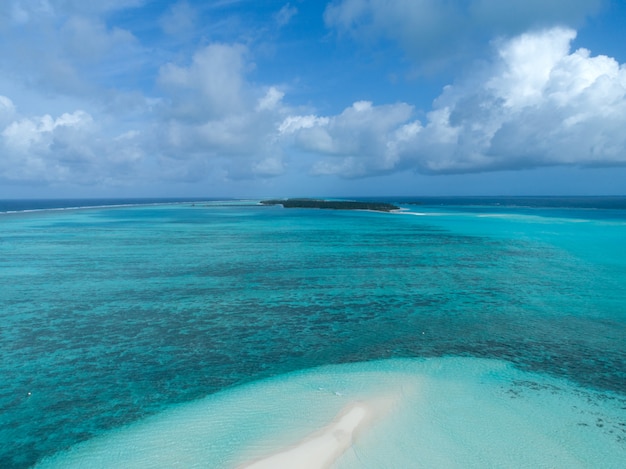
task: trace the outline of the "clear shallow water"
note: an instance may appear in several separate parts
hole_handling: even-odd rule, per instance
[[[404,206],[414,213],[391,214],[302,210],[215,203],[142,206],[0,214],[0,347],[4,385],[0,389],[0,467],[28,467],[43,457],[142,418],[236,385],[283,373],[327,364],[379,360],[383,358],[461,356],[506,360],[525,370],[572,382],[612,396],[623,396],[626,389],[626,223],[626,212],[615,200],[611,209],[582,205],[462,204],[458,201]],[[625,429],[616,423],[615,441],[624,446]]]
[[[46,460],[37,469],[146,467],[195,468],[239,467],[286,448],[292,448],[328,423],[345,408],[356,402],[368,412],[369,419],[356,433],[353,445],[336,462],[338,469],[425,468],[462,468],[515,467],[549,468],[622,467],[626,456],[626,449],[617,435],[622,428],[625,400],[609,394],[590,391],[563,381],[520,371],[503,361],[465,358],[436,358],[422,360],[399,359],[323,367],[290,374],[221,392],[191,403],[182,405],[135,424],[92,440]],[[321,456],[317,450],[309,459]]]

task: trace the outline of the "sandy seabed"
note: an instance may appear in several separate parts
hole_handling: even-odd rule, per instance
[[[188,403],[81,444],[41,462],[36,468],[236,468],[240,469],[321,468],[478,468],[501,467],[556,468],[621,468],[626,460],[626,396],[589,390],[563,380],[520,371],[503,361],[466,358],[435,358],[423,360],[399,359],[322,367],[281,376],[224,391],[195,402]]]

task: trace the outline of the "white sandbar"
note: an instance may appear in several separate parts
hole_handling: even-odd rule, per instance
[[[401,359],[327,366],[276,377],[220,392],[201,400],[176,406],[165,412],[85,442],[40,462],[36,469],[119,469],[201,469],[282,469],[331,468],[336,469],[423,468],[480,469],[488,467],[517,467],[579,469],[626,467],[626,395],[587,389],[567,381],[522,371],[504,361],[467,358],[434,358],[421,360]]]
[[[362,425],[371,411],[363,404],[354,404],[339,415],[337,419],[319,432],[301,442],[294,447],[280,452],[252,463],[244,465],[240,469],[277,469],[286,468],[313,469],[322,469],[327,468],[352,445],[356,430]]]

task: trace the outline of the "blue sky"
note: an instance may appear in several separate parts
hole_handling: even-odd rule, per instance
[[[0,5],[0,197],[201,196],[497,195],[626,194],[626,2],[619,0],[319,0],[262,1],[246,0],[99,0],[4,0]]]

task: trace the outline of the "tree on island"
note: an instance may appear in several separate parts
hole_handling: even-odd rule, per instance
[[[318,199],[309,199],[296,198],[292,199],[275,199],[260,201],[264,205],[281,205],[285,208],[313,208],[324,209],[347,210],[369,210],[387,212],[395,210],[399,210],[399,207],[389,203],[377,202],[345,201],[334,201]]]

